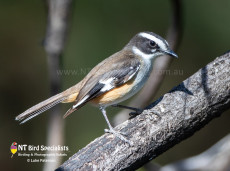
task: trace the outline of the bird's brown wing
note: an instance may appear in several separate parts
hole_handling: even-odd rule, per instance
[[[64,117],[68,116],[69,114],[83,106],[84,104],[93,99],[112,89],[117,87],[125,83],[130,80],[135,76],[138,71],[141,64],[140,63],[140,59],[136,58],[130,54],[126,54],[126,56],[122,58],[118,57],[110,61],[114,62],[108,65],[108,61],[103,64],[102,65],[101,63],[99,68],[97,68],[97,73],[92,73],[88,80],[86,81],[84,85],[80,91],[75,103],[71,109],[66,113]]]

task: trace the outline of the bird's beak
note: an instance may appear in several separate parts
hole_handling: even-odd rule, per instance
[[[178,55],[173,51],[169,49],[169,50],[164,51],[164,53],[173,57],[178,58]]]

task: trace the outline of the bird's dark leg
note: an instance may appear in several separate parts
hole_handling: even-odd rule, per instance
[[[122,105],[117,104],[113,104],[115,105],[112,105],[112,107],[116,107],[128,109],[135,111],[136,112],[132,112],[128,114],[131,116],[135,116],[141,114],[143,111],[143,109],[136,108]]]
[[[106,121],[109,128],[110,129],[105,129],[106,134],[107,133],[111,133],[118,137],[118,138],[132,146],[134,144],[132,142],[128,140],[122,135],[121,134],[120,132],[114,130],[114,129],[111,125],[106,114],[106,112],[105,108],[101,107],[100,108],[100,109]]]

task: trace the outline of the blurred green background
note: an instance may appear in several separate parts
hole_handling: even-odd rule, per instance
[[[2,170],[41,170],[43,163],[27,163],[25,158],[16,156],[11,160],[10,144],[15,141],[21,144],[28,144],[39,145],[46,144],[46,131],[49,111],[21,126],[14,120],[15,116],[41,101],[49,97],[49,85],[46,54],[42,46],[46,28],[46,9],[44,1],[24,0],[19,1],[11,0],[0,0],[0,54],[1,58],[0,67],[0,110],[1,114],[0,125],[1,140],[0,145],[0,159]],[[102,60],[120,49],[129,41],[132,36],[141,31],[152,31],[165,37],[170,22],[171,6],[168,0],[159,1],[149,0],[138,1],[134,0],[98,0],[94,1],[86,0],[78,0],[73,2],[73,14],[67,42],[63,57],[63,69],[77,71],[73,75],[60,75],[63,83],[63,90],[75,84],[83,78],[92,67]],[[230,12],[230,0],[213,1],[205,0],[194,0],[192,1],[183,1],[183,22],[184,30],[181,44],[178,51],[179,59],[174,61],[170,68],[172,71],[176,70],[183,71],[182,75],[167,75],[157,95],[156,99],[214,59],[230,49],[230,24],[229,20]],[[99,110],[91,106],[87,105],[65,120],[65,141],[64,145],[69,146],[70,151],[63,161],[67,159],[95,138],[103,134],[103,130],[107,126],[102,115]],[[214,120],[203,129],[190,138],[184,141],[154,160],[162,165],[200,153],[211,146],[230,131],[229,117],[229,111]],[[119,110],[112,108],[107,111],[111,120]],[[63,115],[71,104],[61,104]]]

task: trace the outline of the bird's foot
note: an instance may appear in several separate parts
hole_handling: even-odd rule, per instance
[[[130,112],[129,115],[131,118],[137,117],[136,116],[141,114],[143,111],[142,109],[138,109],[133,112]]]
[[[112,128],[108,129],[105,129],[106,134],[107,133],[109,133],[113,134],[121,140],[125,142],[126,143],[127,143],[131,146],[133,146],[133,142],[130,141],[125,138],[124,135],[127,135],[125,133],[121,133],[117,131],[116,131]]]
[[[132,110],[135,112],[131,112],[128,114],[132,117],[134,117],[142,113],[143,111],[143,109],[132,107],[121,105],[117,104],[113,104],[115,105],[112,105],[112,107],[116,107],[128,109]]]

